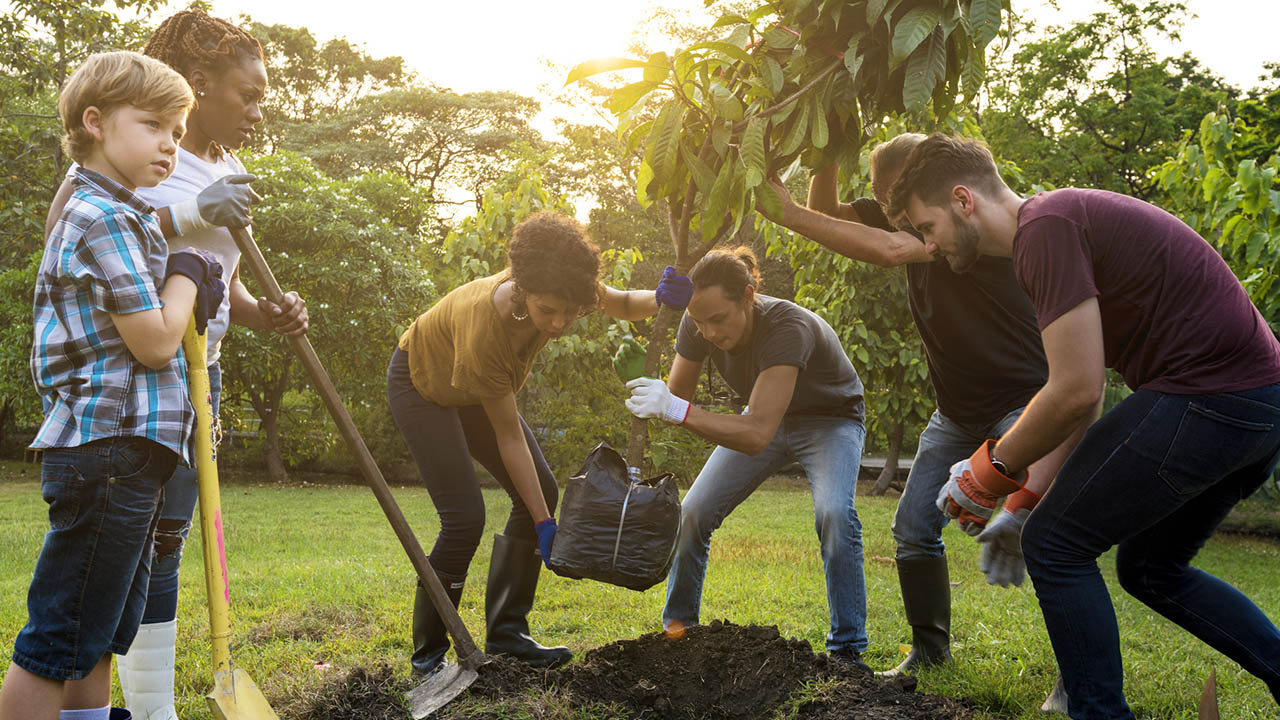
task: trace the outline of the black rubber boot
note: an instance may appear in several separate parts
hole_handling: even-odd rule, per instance
[[[877,674],[886,678],[910,672],[919,667],[938,664],[950,660],[950,591],[949,576],[946,555],[935,557],[899,559],[897,565],[906,618],[912,629],[913,644],[908,656],[897,667]]]
[[[486,616],[487,632],[485,652],[494,655],[505,655],[537,667],[552,667],[567,663],[573,656],[567,647],[545,647],[532,639],[527,619],[533,603],[541,567],[541,558],[535,544],[499,534],[495,536],[486,592]]]
[[[447,628],[434,606],[426,590],[419,581],[415,596],[412,632],[414,649],[411,659],[412,672],[416,677],[431,673],[441,665],[450,646],[450,640]],[[455,576],[437,571],[437,575],[454,607],[458,607],[465,583],[465,575]]]

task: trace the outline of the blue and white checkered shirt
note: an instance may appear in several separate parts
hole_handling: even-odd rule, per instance
[[[80,168],[73,182],[74,190],[48,239],[36,282],[34,302],[34,345],[30,362],[35,383],[46,415],[31,448],[73,447],[109,437],[145,437],[171,449],[190,465],[189,444],[196,416],[188,395],[182,350],[162,370],[150,370],[131,354],[110,316],[162,308],[158,288],[164,281],[168,249],[153,208],[118,183],[94,171]]]

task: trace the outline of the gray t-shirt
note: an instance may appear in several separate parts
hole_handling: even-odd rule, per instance
[[[749,399],[756,379],[763,370],[776,365],[794,365],[800,370],[787,414],[845,417],[862,422],[865,414],[863,385],[831,326],[814,313],[792,302],[764,295],[756,295],[753,335],[749,347],[734,355],[709,343],[696,330],[696,325],[687,313],[683,316],[677,336],[676,351],[688,360],[704,363],[708,356],[732,389],[744,399]]]

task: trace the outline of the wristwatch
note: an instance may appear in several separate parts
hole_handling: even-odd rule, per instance
[[[993,443],[988,452],[990,463],[994,469],[1002,475],[1008,478],[1012,478],[1013,474],[1009,472],[1005,464],[994,456],[994,445]]]

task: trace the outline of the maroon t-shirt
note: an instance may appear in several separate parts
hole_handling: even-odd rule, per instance
[[[1092,296],[1099,300],[1106,364],[1121,373],[1129,387],[1179,394],[1208,394],[1244,390],[1280,382],[1280,344],[1220,255],[1186,224],[1164,210],[1143,201],[1107,191],[1068,188],[1039,194],[1022,203],[1012,249],[1017,278],[1031,299],[1041,329]]]

